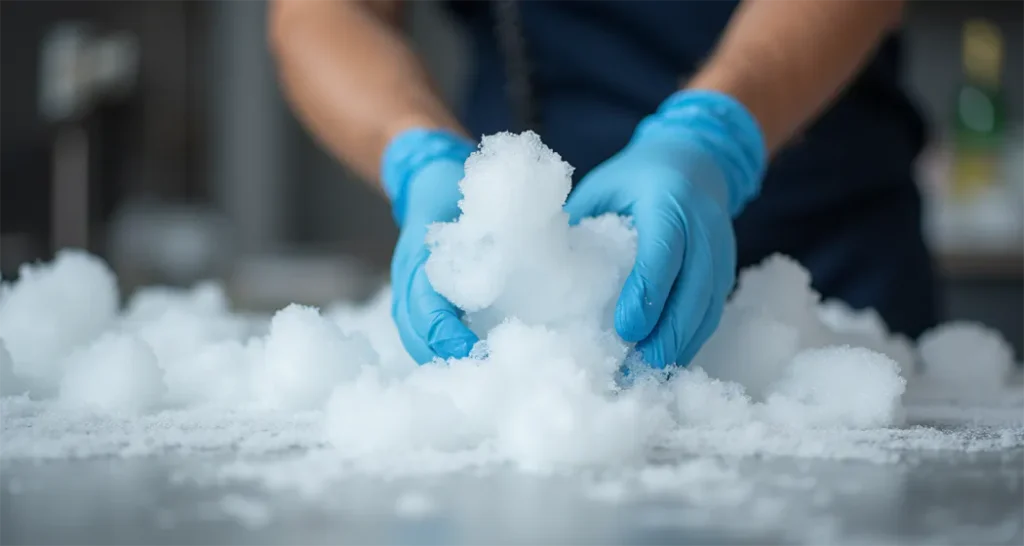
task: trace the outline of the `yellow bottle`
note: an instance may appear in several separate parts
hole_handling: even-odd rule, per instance
[[[990,22],[982,19],[973,19],[965,23],[963,31],[963,50],[962,55],[964,80],[957,93],[955,105],[954,138],[954,164],[952,186],[952,196],[954,200],[964,202],[984,189],[1000,182],[1000,168],[1005,129],[1005,109],[1000,88],[1000,75],[1003,59],[1003,48],[1002,37],[998,28]]]

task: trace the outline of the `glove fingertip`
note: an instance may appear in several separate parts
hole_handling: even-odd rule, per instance
[[[656,311],[654,305],[646,299],[645,291],[640,281],[636,280],[636,275],[632,274],[626,281],[616,306],[615,315],[615,328],[622,339],[629,342],[637,342],[648,336],[653,329],[656,317],[652,317]]]
[[[634,312],[630,310],[628,304],[619,304],[616,310],[615,319],[615,327],[616,331],[623,340],[629,342],[637,342],[645,337],[640,327],[638,327],[634,318]]]
[[[468,357],[472,349],[473,343],[465,339],[453,339],[444,341],[436,344],[436,352],[438,357],[446,360],[451,359],[460,359]]]
[[[430,347],[438,357],[446,360],[452,358],[460,359],[468,357],[473,347],[479,340],[477,336],[457,319],[454,315],[445,320],[445,324],[437,329],[433,340],[429,343]]]

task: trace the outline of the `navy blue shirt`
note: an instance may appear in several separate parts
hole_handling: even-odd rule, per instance
[[[764,181],[761,194],[735,222],[740,267],[750,265],[777,251],[792,255],[810,269],[816,288],[826,297],[838,297],[857,307],[875,307],[895,330],[915,336],[936,321],[932,269],[920,228],[920,199],[913,181],[913,163],[924,143],[924,124],[898,83],[901,75],[899,36],[888,36],[868,65],[829,110],[775,157]],[[708,58],[738,2],[728,1],[533,1],[518,2],[530,68],[531,88],[543,141],[575,167],[576,180],[621,149],[628,141],[637,123],[650,113]],[[477,135],[521,128],[506,91],[505,61],[498,46],[492,8],[486,1],[452,2],[471,36],[474,61],[468,96],[462,115],[463,122]]]

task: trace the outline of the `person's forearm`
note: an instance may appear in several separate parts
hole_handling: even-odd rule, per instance
[[[815,118],[857,73],[886,33],[899,23],[903,3],[895,0],[745,0],[738,8],[709,62],[684,87],[720,91],[742,102],[757,120],[764,134],[767,151],[772,154],[806,124]]]
[[[405,43],[395,25],[397,11],[383,2],[368,4],[348,1],[278,0],[270,5],[270,44],[278,62],[280,77],[288,100],[306,125],[333,154],[377,187],[381,156],[389,141],[400,132],[413,127],[447,129],[465,133],[439,97],[420,61]]]

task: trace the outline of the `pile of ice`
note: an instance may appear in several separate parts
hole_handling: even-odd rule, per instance
[[[955,322],[942,325],[924,334],[919,341],[920,356],[926,365],[924,379],[939,388],[943,387],[977,392],[982,395],[1000,389],[1011,375],[1014,368],[1013,351],[1009,343],[998,333],[975,323]]]
[[[466,312],[465,321],[482,339],[469,358],[416,366],[405,353],[389,315],[390,301],[386,288],[367,306],[340,305],[326,312],[294,304],[276,313],[269,322],[234,313],[219,285],[207,283],[188,291],[154,287],[137,292],[121,313],[114,275],[99,259],[76,251],[61,252],[52,264],[23,266],[19,282],[4,286],[0,307],[0,386],[5,396],[29,393],[16,401],[34,405],[30,410],[4,400],[4,457],[32,452],[53,436],[71,437],[98,416],[119,421],[96,426],[104,431],[147,430],[146,445],[224,447],[224,421],[315,424],[315,437],[291,436],[292,447],[315,447],[325,439],[334,458],[359,465],[409,469],[430,459],[433,469],[509,463],[526,471],[642,463],[655,448],[729,437],[737,454],[785,452],[777,439],[810,434],[820,442],[898,426],[903,420],[902,396],[919,354],[909,340],[891,334],[872,311],[856,312],[836,302],[820,302],[806,271],[791,259],[777,255],[742,273],[718,330],[689,368],[669,374],[648,371],[612,329],[613,305],[634,258],[636,237],[628,219],[609,214],[570,226],[562,207],[569,190],[572,168],[531,133],[491,135],[467,162],[460,219],[431,229],[428,275],[436,289]],[[931,380],[998,389],[1013,360],[996,334],[976,326],[949,326],[925,336],[919,350]],[[46,415],[65,429],[48,431],[30,420]],[[969,380],[959,365],[966,350],[975,361]],[[823,452],[794,442],[790,450],[813,455]],[[140,444],[120,437],[110,444]]]

